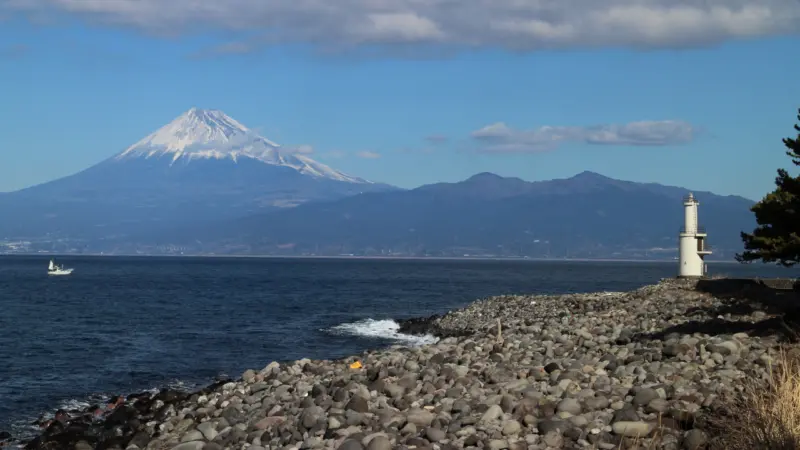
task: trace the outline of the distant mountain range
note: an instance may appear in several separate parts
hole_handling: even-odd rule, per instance
[[[590,171],[566,179],[532,182],[482,172],[462,182],[427,185],[413,190],[362,194],[334,201],[310,203],[275,213],[261,214],[221,226],[163,235],[159,244],[176,244],[187,250],[226,253],[305,255],[392,255],[458,257],[467,256],[578,258],[668,258],[676,255],[678,231],[683,222],[682,198],[690,192],[683,188],[615,180]],[[700,201],[700,221],[709,231],[709,239],[717,258],[730,258],[741,249],[739,231],[752,229],[755,224],[749,208],[754,202],[738,196],[720,196],[706,192],[693,192]]]
[[[677,235],[683,220],[682,198],[690,191],[684,188],[616,180],[588,171],[570,178],[533,182],[483,172],[458,183],[438,183],[407,190],[350,176],[265,139],[219,111],[193,109],[121,153],[78,174],[12,193],[0,194],[0,252],[37,252],[88,253],[319,255],[572,258],[673,258],[677,253]],[[750,199],[693,191],[700,202],[700,222],[707,228],[715,259],[730,259],[742,248],[738,232],[755,227]]]
[[[345,174],[290,149],[285,150],[219,111],[193,108],[152,134],[113,157],[74,175],[0,196],[0,238],[37,239],[41,237],[90,239],[131,236],[177,226],[188,227],[211,220],[240,218],[254,213],[295,206],[311,200],[335,199],[364,192],[395,190],[392,186],[372,182]]]

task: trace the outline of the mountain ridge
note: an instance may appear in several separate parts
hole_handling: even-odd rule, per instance
[[[448,186],[466,185],[470,183],[483,183],[482,187],[486,186],[486,182],[492,183],[503,182],[512,182],[519,188],[523,187],[526,192],[536,190],[538,186],[545,185],[556,186],[572,182],[572,189],[577,185],[573,183],[578,183],[585,189],[611,184],[629,188],[634,187],[651,189],[657,192],[677,198],[681,198],[687,192],[703,195],[712,195],[718,197],[735,199],[754,203],[756,201],[742,196],[730,194],[719,194],[709,191],[697,190],[671,185],[662,184],[654,182],[637,182],[617,179],[592,171],[585,170],[570,177],[531,181],[524,180],[518,177],[512,176],[507,177],[490,172],[481,172],[459,181],[451,182],[440,182],[427,184],[408,190],[425,189],[439,189]]]
[[[254,215],[213,229],[195,230],[182,236],[164,235],[152,243],[157,245],[174,244],[187,251],[215,253],[309,256],[349,254],[368,256],[425,256],[460,257],[466,254],[522,257],[616,257],[639,258],[651,256],[670,257],[677,255],[677,237],[683,218],[682,197],[692,191],[700,200],[700,222],[707,227],[711,244],[716,249],[711,258],[731,259],[741,246],[738,232],[753,227],[754,219],[749,209],[753,201],[737,196],[721,196],[701,191],[652,183],[639,183],[613,179],[593,172],[585,172],[569,178],[531,182],[484,172],[455,183],[436,183],[409,190],[367,193],[329,201],[308,203],[292,209]]]

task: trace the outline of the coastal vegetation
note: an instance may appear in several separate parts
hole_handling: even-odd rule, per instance
[[[745,380],[740,391],[729,402],[726,408],[712,420],[720,437],[717,448],[735,450],[765,449],[800,449],[800,354],[796,345],[799,336],[796,318],[800,315],[795,295],[781,306],[779,321],[791,343],[781,348],[766,377],[752,377]],[[775,182],[776,188],[751,208],[758,225],[752,233],[741,232],[745,250],[737,256],[737,260],[744,263],[758,261],[791,267],[800,262],[800,176],[791,176],[786,169],[779,168]],[[788,155],[795,166],[800,166],[800,124],[795,124],[793,129],[799,134],[794,138],[789,137],[782,139]],[[800,109],[797,118],[800,123]]]
[[[723,414],[716,418],[722,438],[720,449],[739,450],[794,450],[800,448],[800,356],[795,349],[790,350],[782,349],[766,380],[752,379],[745,382],[739,397],[732,402],[729,409],[734,414]]]
[[[778,168],[775,182],[776,188],[750,209],[754,213],[758,225],[752,233],[741,232],[741,236],[746,250],[737,256],[737,260],[744,262],[761,261],[767,263],[773,262],[790,267],[800,262],[800,176],[791,176],[786,169]],[[786,148],[786,154],[795,166],[800,166],[800,124],[795,124],[794,129],[799,134],[794,138],[784,138],[783,143]],[[800,122],[800,110],[798,110],[797,122]]]

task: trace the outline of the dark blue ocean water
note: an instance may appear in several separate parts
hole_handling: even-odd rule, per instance
[[[510,293],[558,293],[632,289],[675,274],[677,263],[643,263],[320,259],[63,257],[57,261],[77,270],[70,277],[47,277],[47,257],[0,257],[0,429],[21,433],[21,425],[46,411],[82,403],[94,397],[126,393],[167,385],[194,386],[207,383],[220,373],[238,377],[247,368],[261,368],[271,361],[310,358],[339,358],[382,345],[419,342],[419,338],[397,335],[392,318],[413,317],[445,312],[485,296]],[[711,263],[709,271],[734,276],[793,276],[795,271],[767,266],[746,266]]]

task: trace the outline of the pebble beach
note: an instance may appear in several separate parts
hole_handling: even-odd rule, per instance
[[[70,411],[47,424],[40,436],[27,442],[7,444],[33,449],[202,450],[237,449],[342,449],[346,450],[433,449],[505,449],[622,448],[699,449],[714,444],[715,434],[709,419],[742,389],[745,380],[766,380],[783,342],[789,337],[776,305],[791,304],[792,290],[776,290],[754,281],[668,279],[633,291],[545,296],[504,296],[487,298],[441,316],[402,321],[401,332],[437,336],[437,343],[411,348],[395,347],[367,352],[344,359],[273,362],[191,393],[169,390],[130,395],[99,416],[93,411]]]

